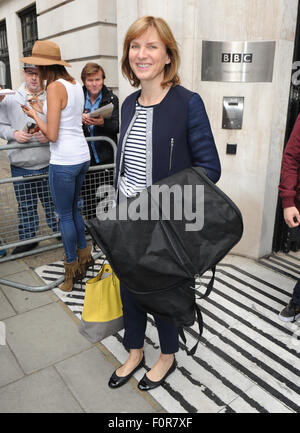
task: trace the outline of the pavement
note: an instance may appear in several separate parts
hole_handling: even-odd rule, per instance
[[[140,372],[123,387],[113,391],[106,385],[110,375],[120,364],[126,355],[121,343],[121,336],[108,338],[102,343],[92,344],[78,333],[79,319],[53,290],[33,293],[0,284],[0,413],[146,413],[151,414],[178,413],[244,413],[249,412],[294,413],[300,412],[300,372],[299,321],[294,324],[279,323],[278,313],[288,301],[295,281],[300,272],[300,256],[296,254],[273,256],[259,262],[241,257],[228,255],[218,266],[215,288],[208,300],[202,303],[205,328],[201,343],[194,357],[187,357],[182,349],[177,356],[178,368],[165,385],[148,394],[138,390],[137,382],[144,372]],[[20,282],[29,286],[38,286],[46,284],[36,272],[38,267],[56,262],[63,256],[59,249],[0,264],[0,278]],[[158,349],[156,331],[150,322],[145,346],[146,358],[151,366]],[[189,343],[193,342],[192,333],[187,335]]]
[[[0,284],[0,413],[141,413],[165,413],[166,411],[150,394],[140,392],[137,388],[137,379],[133,377],[126,386],[118,390],[111,390],[107,385],[108,380],[113,371],[120,365],[120,361],[101,343],[91,344],[78,332],[79,319],[53,291],[31,292]],[[50,251],[29,255],[21,259],[0,263],[0,279],[19,282],[27,286],[45,286],[45,282],[38,276],[35,269],[62,259],[63,255],[62,247]],[[10,167],[5,152],[0,152],[0,178],[10,178]],[[53,240],[41,241],[39,247],[50,247],[58,241]],[[2,230],[8,230],[5,220]],[[7,143],[0,139],[0,145]],[[13,195],[7,199],[14,200]]]
[[[114,413],[128,412],[135,413],[162,413],[166,411],[148,394],[140,392],[137,388],[137,380],[132,378],[127,386],[116,390],[111,390],[106,384],[112,373],[120,364],[116,359],[101,343],[91,344],[78,332],[79,320],[52,291],[39,292],[35,293],[1,285],[0,290],[0,338],[0,376],[0,413],[93,413],[97,412]],[[35,267],[44,263],[49,263],[61,255],[61,251],[54,251],[0,264],[0,278],[20,282],[29,286],[40,286],[44,284],[34,271]],[[3,338],[4,325],[6,333],[4,343]]]

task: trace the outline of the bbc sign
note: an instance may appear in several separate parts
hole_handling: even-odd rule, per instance
[[[202,81],[237,82],[272,82],[273,76],[273,70],[276,41],[238,42],[202,41],[202,62],[201,77]]]
[[[253,55],[252,53],[222,53],[222,63],[252,63],[252,59]]]

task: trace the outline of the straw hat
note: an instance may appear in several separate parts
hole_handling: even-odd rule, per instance
[[[67,62],[61,59],[61,54],[59,46],[55,43],[49,40],[41,41],[37,40],[34,45],[32,51],[32,56],[23,58],[20,60],[24,63],[38,65],[60,65],[72,67]]]

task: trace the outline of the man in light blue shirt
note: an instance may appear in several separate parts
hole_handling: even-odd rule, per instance
[[[111,138],[117,145],[117,135],[119,131],[119,103],[118,98],[109,88],[104,85],[105,73],[102,67],[98,63],[89,62],[84,67],[81,74],[81,78],[84,84],[83,89],[85,97],[85,101],[84,112],[82,116],[83,130],[86,137],[95,137],[99,136]],[[103,184],[113,183],[113,169],[107,169],[104,171],[87,173],[85,181],[82,188],[82,196],[84,201],[83,212],[87,219],[96,217],[96,209],[98,201],[96,194],[99,186]],[[112,145],[108,142],[103,140],[97,140],[89,142],[89,146],[91,158],[90,166],[109,164],[114,164],[114,154]],[[88,113],[105,106],[112,103],[114,108],[111,117],[104,119],[102,115],[98,117],[89,117]]]

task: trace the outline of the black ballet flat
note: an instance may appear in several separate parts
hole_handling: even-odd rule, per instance
[[[117,376],[116,371],[113,373],[108,383],[108,386],[113,389],[121,387],[123,385],[128,382],[130,378],[134,375],[134,373],[144,366],[145,362],[145,359],[143,354],[143,357],[139,364],[133,370],[133,371],[126,376],[121,377]]]
[[[164,382],[169,375],[174,372],[177,366],[177,363],[174,357],[174,360],[171,366],[162,379],[158,381],[151,381],[145,374],[138,384],[138,388],[143,391],[148,391],[153,389],[159,386],[164,383]]]

